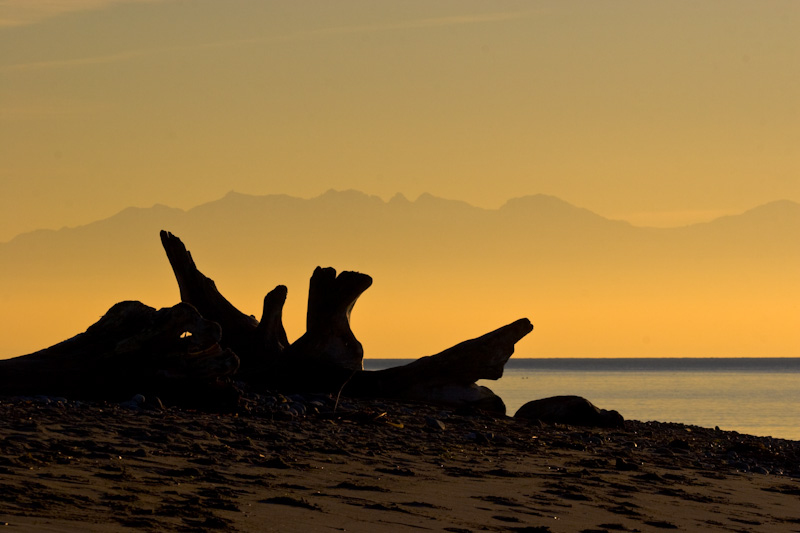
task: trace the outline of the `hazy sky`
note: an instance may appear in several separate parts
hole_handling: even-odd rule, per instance
[[[524,194],[548,193],[607,216],[653,225],[678,225],[743,210],[775,199],[800,199],[800,1],[615,2],[579,1],[424,1],[84,0],[0,0],[0,242],[35,228],[82,224],[108,216],[127,206],[162,204],[186,208],[221,197],[230,189],[251,194],[285,193],[308,198],[330,189],[354,188],[386,198],[399,191],[412,198],[424,192],[491,208]]]

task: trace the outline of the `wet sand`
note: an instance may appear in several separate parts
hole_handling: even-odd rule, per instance
[[[323,396],[252,395],[246,409],[237,414],[216,414],[144,405],[93,404],[53,399],[0,399],[0,523],[5,531],[226,531],[257,532],[375,531],[524,532],[707,531],[800,532],[800,443],[675,424],[628,421],[624,430],[543,425],[477,413],[390,402],[341,400]]]

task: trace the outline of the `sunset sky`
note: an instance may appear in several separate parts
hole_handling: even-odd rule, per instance
[[[117,300],[136,298],[154,306],[173,305],[178,295],[157,239],[158,226],[131,234],[110,259],[105,247],[127,231],[112,225],[74,241],[50,233],[21,244],[13,237],[33,230],[81,226],[133,207],[169,206],[184,210],[223,198],[229,192],[315,198],[330,190],[357,190],[387,201],[399,192],[412,201],[426,193],[494,211],[510,199],[541,193],[638,226],[676,227],[743,212],[778,199],[800,202],[800,8],[799,1],[454,1],[59,0],[0,0],[0,302],[0,357],[33,351],[84,330]],[[528,315],[538,329],[521,351],[534,356],[799,356],[800,287],[795,206],[785,201],[769,210],[770,224],[700,235],[684,247],[680,230],[656,252],[608,237],[573,254],[557,239],[533,244],[525,233],[481,267],[468,255],[473,240],[497,246],[501,239],[478,240],[486,226],[452,230],[449,243],[434,240],[410,256],[388,236],[379,241],[386,255],[353,241],[354,254],[328,255],[317,242],[312,250],[293,250],[308,216],[291,227],[243,227],[248,247],[270,254],[266,241],[303,256],[303,266],[277,263],[221,239],[236,212],[203,234],[187,234],[188,245],[228,295],[248,313],[259,314],[262,294],[280,282],[291,286],[286,318],[295,338],[303,329],[307,276],[317,263],[375,274],[375,287],[358,307],[359,335],[384,356],[426,354]],[[351,228],[372,224],[366,214],[348,212]],[[440,253],[456,241],[463,244],[464,256]],[[60,318],[41,326],[42,309]],[[652,236],[665,230],[635,230]],[[236,205],[234,194],[220,205]]]
[[[331,189],[356,189],[387,199],[399,191],[412,199],[425,192],[494,209],[513,197],[537,193],[551,194],[604,215],[644,225],[673,226],[709,219],[779,199],[800,200],[800,3],[795,1],[616,2],[574,1],[311,1],[303,2],[235,0],[0,0],[0,243],[32,229],[80,225],[109,216],[128,206],[166,205],[187,208],[219,198],[231,190],[252,194],[284,193],[309,198]]]

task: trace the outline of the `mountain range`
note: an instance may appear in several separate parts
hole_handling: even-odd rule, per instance
[[[81,332],[117,301],[135,299],[156,307],[176,304],[179,294],[157,234],[162,228],[179,236],[189,248],[200,270],[216,281],[220,291],[242,310],[259,316],[262,296],[279,283],[290,287],[284,316],[290,340],[302,334],[308,278],[316,265],[366,272],[375,280],[353,310],[353,328],[370,357],[419,357],[525,316],[537,327],[518,347],[523,356],[800,356],[800,204],[780,200],[736,215],[678,228],[644,228],[604,217],[551,196],[535,195],[510,200],[499,209],[483,209],[425,194],[412,202],[399,194],[387,201],[355,191],[330,191],[314,199],[301,199],[283,195],[253,196],[232,192],[221,199],[185,211],[160,205],[125,210],[112,217],[80,227],[28,232],[0,245],[0,358],[31,352]]]

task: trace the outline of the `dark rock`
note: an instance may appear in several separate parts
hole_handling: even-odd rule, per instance
[[[576,396],[557,396],[529,402],[522,406],[513,417],[529,420],[538,420],[552,424],[556,423],[580,426],[620,428],[624,426],[624,419],[617,411],[600,409],[584,398]]]
[[[670,442],[668,446],[673,449],[684,451],[690,450],[690,446],[689,442],[683,439],[675,439]]]
[[[466,435],[466,439],[473,442],[477,444],[484,445],[489,444],[494,438],[494,434],[490,432],[485,433],[479,432],[471,432]]]
[[[127,409],[136,410],[141,408],[145,404],[146,400],[145,396],[141,394],[135,394],[130,400],[119,403],[120,407]]]
[[[161,399],[157,396],[148,396],[142,407],[151,410],[162,411],[166,409]]]
[[[621,458],[617,458],[615,465],[616,470],[623,471],[635,471],[639,470],[639,466],[637,464],[626,461]]]
[[[425,420],[427,426],[438,431],[445,431],[446,425],[441,421],[435,418],[429,416],[425,418]]]

